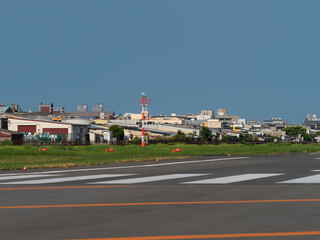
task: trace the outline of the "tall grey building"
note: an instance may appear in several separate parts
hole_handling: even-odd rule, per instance
[[[77,111],[84,112],[84,111],[88,111],[88,105],[84,104],[86,105],[78,105],[77,107]]]
[[[96,104],[98,105],[93,105],[92,110],[94,112],[102,112],[103,110],[103,104]]]

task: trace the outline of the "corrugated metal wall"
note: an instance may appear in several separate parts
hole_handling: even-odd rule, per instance
[[[36,125],[18,125],[18,131],[21,132],[31,132],[32,134],[36,132]]]
[[[68,128],[43,128],[43,133],[48,132],[52,134],[68,134]]]

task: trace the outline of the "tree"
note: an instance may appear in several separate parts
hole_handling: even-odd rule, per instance
[[[300,135],[302,138],[303,136],[304,141],[310,142],[314,140],[315,136],[316,135],[310,134],[306,134],[307,130],[301,127],[302,126],[298,126],[296,127],[292,127],[282,128],[281,130],[286,132],[286,134],[290,136],[297,137]]]
[[[227,135],[226,135],[222,137],[222,141],[232,141],[233,140],[233,136]]]
[[[200,131],[202,141],[211,140],[212,136],[211,130],[207,127],[203,126],[202,127]]]
[[[301,127],[302,126],[298,126],[296,127],[292,127],[282,128],[281,130],[286,132],[287,135],[295,137],[299,136],[299,133],[302,137],[303,136],[305,135],[307,130]]]
[[[163,140],[163,137],[161,136],[157,136],[156,135],[155,140],[159,141]]]
[[[118,138],[116,139],[123,140],[124,138],[124,129],[121,127],[117,125],[113,125],[109,127],[109,130],[113,132],[113,137]]]
[[[172,138],[176,141],[185,141],[186,139],[186,134],[184,133],[180,130],[178,130],[177,134]]]
[[[193,133],[188,133],[188,137],[192,139],[196,137],[197,136],[196,131],[191,132]]]
[[[304,136],[303,134],[304,140],[305,141],[310,142],[314,140],[315,136],[316,135],[310,134],[305,134]]]
[[[239,138],[237,138],[241,141],[253,141],[254,140],[252,135],[250,134],[240,134]]]

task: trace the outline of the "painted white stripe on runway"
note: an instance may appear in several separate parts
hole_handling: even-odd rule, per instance
[[[279,182],[277,182],[283,184],[287,184],[294,183],[292,184],[298,183],[296,184],[302,183],[300,184],[308,183],[306,184],[316,183],[320,183],[320,174],[315,175],[306,177],[298,178],[290,180]]]
[[[141,168],[148,167],[158,167],[172,165],[184,164],[201,163],[209,162],[224,161],[234,160],[247,159],[251,157],[235,157],[233,158],[222,158],[214,159],[198,160],[182,161],[176,162],[162,163],[152,164],[133,166],[111,167],[99,168],[77,169],[67,170],[47,171],[43,172],[39,172],[29,173],[32,174],[36,173],[38,174],[57,173],[75,172],[92,171],[106,170],[121,169]],[[17,173],[13,173],[11,174],[0,174],[0,176],[17,175]]]
[[[26,181],[12,182],[0,183],[1,184],[43,184],[54,183],[67,182],[85,180],[89,180],[103,178],[107,178],[120,177],[133,175],[135,174],[99,174],[101,175],[96,175],[80,176],[70,177],[56,178],[37,180],[30,180]]]
[[[49,177],[58,176],[54,174],[46,174],[48,175],[42,174],[38,174],[28,175],[20,174],[22,175],[14,176],[0,176],[0,181],[3,180],[8,180],[19,179],[36,178],[45,177]]]
[[[146,177],[135,178],[107,181],[98,182],[90,183],[91,184],[132,184],[143,183],[159,181],[177,179],[181,178],[194,177],[207,175],[209,174],[171,174],[167,175],[163,175]]]
[[[271,177],[280,175],[284,175],[282,174],[241,174],[243,175],[238,175],[226,177],[223,177],[208,179],[196,181],[186,182],[180,183],[183,184],[226,184],[239,182],[257,179]]]

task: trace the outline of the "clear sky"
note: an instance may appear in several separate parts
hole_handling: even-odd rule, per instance
[[[88,104],[90,109],[92,104],[103,103],[105,110],[113,110],[117,113],[139,112],[138,98],[143,90],[151,99],[150,114],[191,113],[198,113],[203,109],[227,108],[229,113],[253,120],[269,118],[273,116],[285,117],[289,122],[302,121],[308,113],[319,113],[320,67],[320,1],[316,0],[273,0],[260,1],[230,0],[157,0],[135,1],[116,0],[112,1],[104,0],[38,0],[4,1],[0,2],[0,102],[8,105],[12,102],[20,104],[26,112],[30,107],[35,111],[40,102],[48,103],[53,102],[55,106],[63,106],[67,110],[75,110],[77,105]]]

